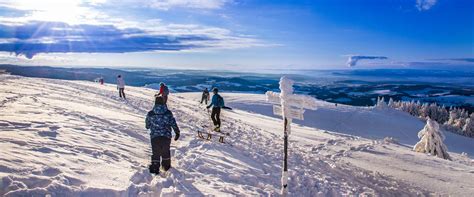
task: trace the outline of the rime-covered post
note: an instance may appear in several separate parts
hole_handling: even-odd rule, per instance
[[[289,115],[289,103],[286,99],[292,95],[293,93],[293,81],[290,80],[285,77],[282,77],[280,81],[280,91],[281,89],[280,98],[282,111],[282,115],[284,122],[284,159],[282,177],[281,184],[282,182],[282,194],[286,196],[287,192],[288,188],[287,189],[288,175],[287,159],[288,155],[288,136],[291,132],[291,124],[292,120],[290,116]]]
[[[282,178],[281,177],[282,188],[281,192],[283,196],[286,196],[288,192],[288,167],[287,163],[288,153],[288,138],[291,133],[291,124],[293,118],[303,120],[303,114],[305,108],[312,109],[316,109],[316,99],[309,96],[303,95],[297,95],[293,94],[293,87],[294,81],[291,80],[284,76],[280,79],[279,86],[281,92],[277,93],[270,91],[266,92],[267,101],[274,103],[273,110],[274,114],[277,115],[282,116],[284,129],[284,156]]]

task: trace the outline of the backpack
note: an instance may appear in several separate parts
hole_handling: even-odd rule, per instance
[[[218,107],[224,107],[225,103],[224,105],[224,101],[223,97],[218,94],[217,97],[217,103]]]

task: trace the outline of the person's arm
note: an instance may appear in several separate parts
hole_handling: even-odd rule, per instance
[[[145,125],[146,129],[150,129],[151,123],[150,122],[149,113],[148,113],[145,120]]]
[[[216,95],[214,95],[211,100],[211,103],[206,107],[209,108],[214,105],[215,107],[215,101],[216,103],[215,99],[216,101],[215,96]]]
[[[173,115],[171,111],[169,111],[170,119],[171,128],[172,128],[175,133],[175,137],[174,139],[175,141],[179,139],[180,134],[180,130]]]

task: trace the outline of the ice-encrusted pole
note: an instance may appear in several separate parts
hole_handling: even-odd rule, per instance
[[[273,107],[274,114],[282,116],[284,124],[284,153],[283,168],[281,180],[282,186],[281,193],[285,197],[288,193],[288,151],[288,138],[291,133],[291,124],[293,118],[299,119],[303,119],[304,108],[316,109],[316,99],[309,96],[303,95],[297,95],[293,94],[294,90],[293,88],[294,82],[285,76],[281,77],[279,84],[280,93],[276,93],[271,91],[266,92],[267,101],[275,104],[279,104],[280,106],[276,105]]]
[[[287,165],[288,149],[288,136],[291,132],[291,124],[292,120],[289,115],[289,101],[287,101],[287,98],[293,94],[293,86],[294,82],[285,77],[282,77],[279,85],[281,91],[280,96],[281,105],[282,109],[282,115],[284,122],[284,159],[282,177],[281,181],[282,185],[282,195],[286,196],[288,192],[288,169]]]

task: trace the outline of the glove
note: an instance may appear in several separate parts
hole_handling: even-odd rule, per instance
[[[174,139],[176,142],[179,138],[180,134],[178,133],[177,132],[174,138]]]
[[[211,107],[209,106],[205,107],[208,109]]]

